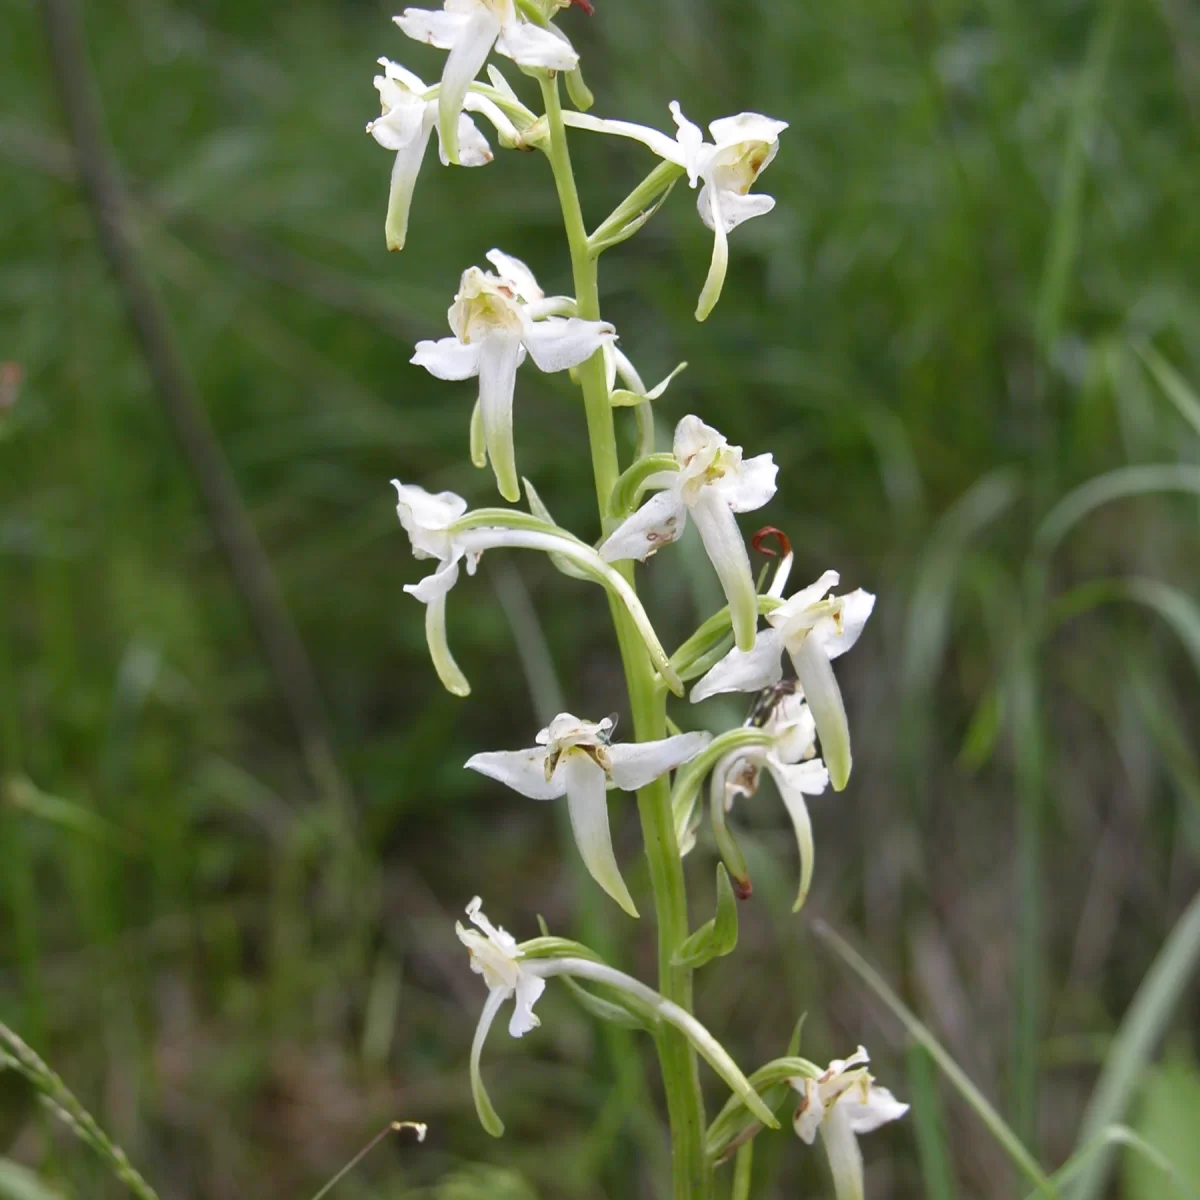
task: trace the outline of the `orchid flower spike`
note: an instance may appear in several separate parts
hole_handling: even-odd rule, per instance
[[[815,757],[815,721],[803,697],[793,690],[775,701],[761,728],[771,738],[766,745],[745,747],[726,755],[714,768],[711,789],[711,804],[723,806],[724,813],[730,812],[736,799],[756,795],[762,770],[766,768],[775,783],[793,824],[800,858],[800,883],[793,911],[798,911],[803,905],[811,884],[814,854],[811,823],[805,797],[823,793],[829,784],[829,774],[822,760]]]
[[[444,67],[438,100],[438,124],[445,153],[451,164],[460,162],[458,119],[471,84],[493,48],[522,66],[567,72],[578,66],[578,56],[563,33],[552,27],[542,28],[519,14],[514,0],[444,0],[443,11],[409,8],[393,20],[407,36],[450,52]]]
[[[459,291],[447,316],[455,337],[418,342],[412,361],[438,378],[455,381],[478,376],[480,408],[485,442],[501,494],[512,503],[521,499],[513,442],[513,405],[516,371],[528,351],[538,368],[546,372],[557,372],[579,364],[616,337],[611,324],[557,315],[571,304],[565,297],[546,297],[527,265],[494,248],[486,257],[500,273],[494,274],[472,267],[462,274]]]
[[[897,1100],[886,1088],[876,1087],[867,1067],[870,1058],[865,1048],[860,1047],[848,1060],[834,1060],[819,1078],[791,1078],[789,1083],[802,1097],[793,1119],[796,1134],[809,1146],[820,1132],[831,1168],[837,1200],[864,1200],[863,1161],[856,1137],[905,1116],[910,1106]]]
[[[610,561],[634,558],[644,560],[664,545],[678,539],[691,513],[727,597],[737,646],[748,652],[754,647],[757,622],[757,599],[749,557],[734,514],[759,509],[775,495],[777,467],[770,452],[744,461],[741,447],[730,445],[720,433],[691,414],[677,423],[673,451],[678,470],[662,472],[647,479],[646,485],[663,489],[616,528],[600,548],[601,556]]]
[[[776,204],[773,197],[759,193],[751,194],[750,189],[777,154],[779,136],[788,126],[786,122],[747,112],[713,121],[709,126],[712,142],[705,141],[703,131],[684,116],[677,101],[669,106],[678,131],[675,138],[632,122],[604,120],[584,114],[567,114],[568,123],[577,127],[632,138],[645,144],[660,157],[683,168],[693,189],[703,180],[696,204],[703,223],[716,234],[709,272],[695,312],[697,320],[704,321],[718,302],[728,268],[728,234],[745,221],[770,212]]]
[[[404,247],[412,198],[429,139],[437,118],[437,98],[426,99],[426,85],[412,72],[385,58],[379,58],[384,74],[373,79],[380,98],[382,115],[367,124],[366,130],[384,148],[395,152],[385,229],[387,249],[398,252]],[[467,114],[460,113],[458,123],[459,163],[469,167],[482,166],[492,161],[493,155],[487,141]],[[465,106],[485,114],[500,131],[514,135],[516,131],[498,107],[485,97],[469,94]],[[445,145],[439,134],[439,152],[443,164],[449,163]]]
[[[644,743],[612,744],[614,717],[594,724],[563,712],[537,735],[534,749],[480,753],[469,759],[465,766],[500,782],[530,798],[549,801],[566,795],[574,836],[585,864],[596,882],[631,916],[639,915],[619,870],[612,844],[605,790],[610,786],[633,792],[695,757],[712,738],[706,732],[692,732]]]
[[[837,571],[827,571],[813,584],[797,593],[766,616],[772,628],[758,635],[757,643],[748,652],[736,647],[697,682],[690,695],[693,704],[716,694],[733,691],[756,692],[779,682],[783,675],[781,659],[784,652],[790,657],[813,716],[822,751],[834,790],[843,790],[849,778],[852,762],[848,725],[841,693],[830,662],[855,645],[872,611],[876,597],[860,589],[844,596],[825,596],[840,580]]]

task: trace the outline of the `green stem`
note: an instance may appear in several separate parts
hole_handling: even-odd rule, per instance
[[[658,922],[659,992],[689,1013],[692,1009],[692,977],[689,969],[672,967],[672,958],[689,933],[686,887],[673,824],[668,780],[662,778],[638,792],[638,803]],[[704,1152],[705,1120],[695,1052],[679,1030],[666,1025],[656,1037],[671,1130],[675,1200],[706,1200],[712,1193],[712,1177]],[[579,317],[589,320],[600,320],[596,261],[592,258],[570,158],[556,77],[541,81],[550,137],[548,153],[562,209],[570,252]],[[598,352],[578,369],[584,399],[599,514],[605,532],[612,523],[611,498],[620,473],[613,413],[609,398],[602,354]],[[666,737],[665,696],[658,687],[635,628],[623,607],[612,605],[612,612],[626,677],[635,734],[639,742]],[[632,565],[622,563],[621,570],[632,583]]]

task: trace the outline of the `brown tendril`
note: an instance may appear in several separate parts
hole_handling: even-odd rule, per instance
[[[754,550],[765,557],[773,559],[787,556],[792,553],[792,544],[786,534],[778,528],[771,526],[765,526],[757,531],[751,538],[751,543]],[[774,550],[763,544],[769,539],[776,539],[780,548]]]

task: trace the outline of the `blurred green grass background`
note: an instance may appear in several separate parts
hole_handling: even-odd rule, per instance
[[[308,1197],[391,1118],[429,1121],[429,1143],[388,1142],[338,1188],[340,1197],[643,1197],[662,1195],[665,1150],[648,1047],[595,1024],[552,988],[535,1038],[492,1037],[484,1068],[510,1134],[494,1144],[474,1121],[465,1061],[482,994],[452,929],[472,893],[511,931],[532,936],[538,912],[648,977],[654,943],[583,880],[556,816],[460,769],[474,750],[524,745],[557,700],[588,716],[621,709],[622,686],[603,599],[535,558],[494,556],[450,600],[451,642],[476,691],[464,702],[442,693],[425,654],[421,607],[400,589],[421,575],[395,518],[390,477],[494,503],[493,482],[466,460],[470,388],[438,383],[407,363],[415,339],[441,335],[458,273],[496,244],[528,261],[549,291],[569,290],[569,267],[546,163],[513,153],[470,173],[426,162],[403,255],[383,250],[389,157],[362,132],[376,110],[374,58],[385,53],[434,80],[443,56],[406,41],[378,3],[119,0],[85,7],[89,46],[116,151],[134,191],[139,242],[163,291],[194,378],[320,678],[350,794],[317,787],[161,412],[77,187],[36,3],[0,0],[0,360],[16,363],[0,425],[0,1012],[72,1085],[164,1197]],[[561,19],[582,54],[597,112],[667,127],[669,99],[699,121],[750,108],[791,122],[762,183],[779,207],[736,233],[724,299],[703,327],[690,319],[711,245],[682,186],[641,236],[602,259],[603,308],[648,381],[691,362],[657,409],[662,432],[691,410],[782,466],[780,494],[762,516],[794,538],[801,581],[830,566],[880,596],[867,636],[841,669],[857,754],[850,789],[814,802],[818,873],[807,912],[790,917],[795,855],[783,810],[765,795],[738,814],[756,885],[736,953],[700,973],[697,1012],[748,1068],[778,1054],[806,1009],[805,1051],[819,1059],[871,1045],[880,1077],[921,1111],[865,1142],[872,1196],[1012,1196],[1017,1182],[968,1110],[905,1051],[903,1032],[808,932],[815,913],[854,938],[1051,1167],[1066,1159],[1120,1019],[1200,880],[1198,427],[1187,419],[1200,362],[1200,12],[1182,0],[844,0],[605,0]],[[517,460],[561,523],[596,537],[581,409],[564,376],[519,377]],[[1131,1120],[1200,1188],[1195,1158],[1197,992],[1192,988],[1170,1022],[1166,1066],[1134,1071]],[[0,1074],[0,1156],[39,1166],[71,1196],[117,1196],[119,1187],[53,1128],[22,1084]],[[719,603],[707,562],[686,546],[645,573],[664,642],[671,647]],[[640,148],[578,135],[573,147],[587,216],[598,221],[652,165]],[[755,1175],[763,1197],[823,1193],[818,1161],[790,1136],[764,1140]],[[1058,502],[1095,477],[1144,488],[1046,532]],[[636,897],[649,896],[632,804],[614,804],[616,837]],[[1163,1178],[1144,1164],[1114,1175],[1115,1195],[1160,1196]],[[711,847],[689,862],[699,921],[711,903]],[[1142,589],[1077,591],[1091,580],[1130,578]],[[701,716],[736,723],[740,704],[714,701]],[[1170,477],[1112,474],[1150,463]]]

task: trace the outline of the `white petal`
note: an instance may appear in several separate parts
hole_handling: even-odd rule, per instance
[[[445,380],[462,380],[479,375],[481,344],[464,344],[454,337],[436,340],[423,340],[416,344],[415,353],[409,362],[423,367],[436,377]]]
[[[573,70],[578,64],[580,58],[567,39],[551,29],[544,29],[525,21],[515,21],[505,27],[497,42],[496,50],[523,66],[540,67],[561,71]]]
[[[814,849],[811,822],[804,795],[822,793],[828,784],[828,773],[820,759],[793,765],[785,764],[773,755],[768,757],[767,764],[792,821],[800,859],[800,880],[793,912],[800,911],[810,890],[814,864]]]
[[[827,1113],[821,1127],[822,1140],[827,1154],[833,1178],[836,1200],[864,1200],[864,1176],[862,1155],[849,1120],[840,1103],[835,1103]]]
[[[438,11],[410,8],[392,19],[402,31],[412,39],[424,42],[444,50],[450,50],[460,38],[468,18],[462,15]]]
[[[425,102],[400,89],[396,84],[377,76],[375,82],[383,102],[387,106],[388,112],[367,124],[367,131],[383,149],[396,151],[408,146],[422,133],[425,120]]]
[[[628,138],[642,143],[663,159],[681,166],[686,166],[683,148],[677,140],[655,129],[631,122],[598,118],[586,113],[573,112],[569,110],[564,112],[564,120],[567,126]]]
[[[482,1080],[480,1065],[481,1054],[490,1028],[501,1006],[511,993],[506,989],[490,990],[472,1041],[469,1072],[472,1094],[480,1121],[486,1131],[494,1137],[500,1137],[504,1129],[503,1123],[495,1112]]]
[[[458,558],[444,561],[434,573],[426,577],[416,584],[405,585],[403,590],[425,604],[430,605],[439,599],[443,599],[457,582],[459,573]]]
[[[909,1105],[899,1101],[886,1088],[873,1086],[869,1088],[867,1103],[863,1104],[856,1099],[857,1091],[853,1090],[837,1101],[837,1107],[844,1112],[855,1135],[869,1133],[890,1122],[901,1118],[909,1111]]]
[[[500,31],[500,20],[486,7],[481,7],[466,19],[445,63],[438,100],[438,126],[443,149],[450,163],[459,163],[458,140],[458,121],[468,89],[486,60]]]
[[[851,771],[852,761],[848,724],[840,690],[829,659],[817,639],[806,636],[797,651],[788,649],[816,724],[822,752],[834,790],[840,791],[845,787]]]
[[[526,971],[522,971],[519,975],[515,993],[513,1012],[509,1024],[509,1032],[512,1037],[519,1038],[540,1025],[540,1020],[532,1011],[534,1005],[545,989],[545,980]]]
[[[801,695],[793,694],[784,698],[776,705],[771,721],[771,729],[775,736],[774,752],[783,763],[791,764],[812,758],[815,753],[816,726],[811,711]]]
[[[501,140],[502,145],[511,146],[516,144],[520,136],[514,124],[494,101],[469,90],[464,100],[464,110],[481,114],[492,124]]]
[[[778,599],[782,598],[794,564],[794,555],[790,550],[781,560],[770,585],[767,594],[772,597]]]
[[[718,148],[746,141],[761,141],[769,144],[776,142],[780,134],[789,127],[787,122],[772,119],[756,113],[744,112],[730,117],[718,119],[710,123],[709,130]]]
[[[399,64],[385,57],[381,57],[376,61],[384,67],[386,79],[395,81],[419,98],[427,89],[427,85],[416,74]]]
[[[810,637],[816,637],[830,659],[836,658],[850,649],[858,640],[874,606],[876,596],[859,589],[842,597],[843,604],[840,623],[829,617],[823,617],[814,625]]]
[[[695,684],[690,695],[691,702],[696,703],[717,694],[731,692],[757,692],[780,681],[783,675],[781,659],[783,651],[782,637],[778,631],[771,629],[758,634],[753,650],[746,652],[734,648]]]
[[[611,341],[615,335],[614,327],[608,323],[577,318],[551,317],[528,324],[523,341],[538,368],[546,373],[560,371],[584,362],[606,343]]]
[[[446,597],[444,593],[427,602],[425,626],[427,643],[436,672],[444,687],[453,695],[464,697],[470,694],[471,689],[468,681],[454,659],[448,645],[445,613]]]
[[[749,558],[742,535],[732,512],[718,488],[702,487],[691,507],[691,513],[710,559],[717,573],[730,606],[731,622],[737,648],[747,652],[753,649],[757,624],[757,596]]]
[[[629,915],[637,917],[638,913],[622,877],[614,853],[611,839],[604,772],[584,751],[576,749],[563,754],[559,771],[566,779],[569,812],[575,839],[586,867],[595,880]]]
[[[388,251],[401,251],[405,245],[412,198],[425,153],[431,128],[426,122],[417,137],[397,151],[392,169],[387,213],[385,221],[385,238]]]
[[[465,112],[459,114],[458,127],[458,143],[459,165],[466,167],[476,167],[489,164],[494,158],[485,136],[480,132],[471,118]],[[439,131],[439,155],[443,165],[450,165],[450,160],[445,147],[441,140]]]
[[[524,262],[493,247],[485,257],[496,269],[497,273],[513,283],[520,299],[526,303],[530,303],[544,299],[545,295],[531,270]]]
[[[501,495],[512,503],[520,500],[520,488],[516,467],[513,440],[513,404],[516,374],[521,357],[520,341],[513,335],[497,332],[487,337],[480,343],[479,360],[480,404],[486,445]]]
[[[735,513],[755,511],[768,503],[775,494],[778,468],[771,454],[767,453],[752,458],[743,462],[738,473],[727,476],[728,482],[723,481],[719,489],[725,501]]]
[[[728,267],[728,236],[715,191],[705,187],[709,194],[707,202],[700,207],[702,219],[711,214],[705,221],[714,228],[714,246],[708,275],[698,301],[695,317],[697,321],[704,321],[711,313],[720,297]],[[702,191],[701,200],[705,199]]]
[[[537,800],[549,800],[559,798],[565,794],[567,786],[563,770],[556,770],[551,780],[547,781],[545,771],[547,755],[545,749],[540,747],[523,750],[487,752],[474,755],[464,764],[465,768],[473,770],[502,783],[525,796]]]
[[[719,210],[726,232],[731,232],[747,220],[767,214],[772,211],[776,203],[772,196],[762,193],[754,193],[742,194],[730,191],[722,191],[720,201]]]
[[[673,118],[678,130],[677,139],[684,165],[689,177],[689,185],[695,188],[700,170],[700,151],[704,141],[702,129],[684,116],[677,101],[672,101],[669,106]]]
[[[679,537],[686,525],[687,509],[678,490],[670,488],[651,498],[614,530],[599,548],[602,557],[610,562],[626,559],[637,559],[643,561],[662,546],[674,541]]]
[[[693,758],[711,741],[712,734],[700,731],[676,735],[665,739],[641,743],[620,743],[609,747],[608,752],[612,767],[610,774],[615,786],[626,791],[635,791]]]

